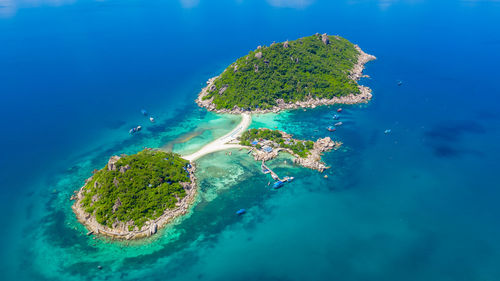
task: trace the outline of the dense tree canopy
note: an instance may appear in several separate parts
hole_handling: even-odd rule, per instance
[[[180,182],[189,182],[189,175],[185,169],[189,162],[181,158],[177,154],[148,150],[144,150],[134,155],[121,157],[115,164],[116,168],[112,170],[108,170],[108,165],[94,174],[84,187],[82,205],[85,211],[94,215],[99,223],[111,227],[114,222],[118,221],[125,222],[132,221],[140,229],[147,220],[155,219],[162,215],[166,209],[174,208],[176,203],[185,196],[185,191]]]
[[[278,43],[252,51],[246,56],[240,58],[226,69],[215,81],[215,87],[211,89],[204,99],[214,98],[213,102],[218,109],[232,109],[235,105],[243,109],[252,110],[258,108],[267,109],[277,104],[276,99],[283,99],[286,103],[304,100],[310,97],[317,98],[329,98],[344,96],[351,94],[358,94],[359,90],[356,82],[349,78],[349,74],[357,60],[359,53],[349,41],[338,36],[329,36],[329,44],[323,42],[320,35],[314,35],[293,41],[282,43]]]

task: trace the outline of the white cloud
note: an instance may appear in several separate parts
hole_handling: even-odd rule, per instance
[[[198,6],[199,2],[199,0],[180,0],[181,4],[183,8],[193,8],[197,6]]]
[[[7,18],[11,17],[15,14],[17,9],[15,4],[13,0],[0,0],[0,18]]]
[[[273,6],[277,7],[296,8],[304,8],[312,4],[315,0],[267,0],[268,3]]]
[[[74,3],[77,0],[0,0],[0,18],[4,17],[5,18],[11,17],[15,15],[18,9],[23,8],[35,7],[46,6],[61,6]]]

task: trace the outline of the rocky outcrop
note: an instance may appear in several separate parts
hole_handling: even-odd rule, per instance
[[[221,95],[226,91],[229,86],[228,85],[224,85],[219,91],[219,93],[218,91],[219,95]]]
[[[107,167],[108,171],[115,171],[117,169],[116,164],[117,161],[121,159],[119,156],[112,156],[108,161]]]
[[[297,157],[292,161],[296,164],[312,169],[317,170],[321,172],[328,168],[321,160],[321,157],[324,152],[332,150],[332,149],[336,150],[343,144],[340,142],[335,142],[329,137],[325,137],[327,138],[318,139],[315,143],[313,148],[307,158],[303,158]]]
[[[116,210],[122,205],[120,198],[117,198],[117,199],[114,204],[112,208],[113,213],[117,211]]]
[[[363,76],[364,65],[368,62],[376,59],[376,57],[372,55],[370,55],[362,51],[362,50],[358,45],[354,45],[355,49],[359,52],[357,63],[354,66],[349,76],[352,80],[357,81]]]
[[[129,170],[131,167],[127,164],[125,165],[120,167],[120,173],[122,173],[122,174]]]
[[[167,209],[161,216],[154,220],[147,221],[141,229],[139,229],[135,226],[133,221],[124,222],[118,221],[114,222],[111,227],[106,226],[99,224],[94,216],[86,212],[81,205],[83,194],[85,191],[83,186],[77,193],[70,198],[75,200],[72,208],[77,217],[78,220],[87,227],[88,231],[116,239],[136,239],[150,236],[156,233],[161,228],[171,222],[176,218],[188,212],[194,201],[197,190],[196,186],[195,167],[193,162],[188,170],[191,182],[181,183],[186,192],[186,196],[179,201],[174,209]],[[118,198],[113,206],[113,211],[116,211],[121,205],[120,199]],[[97,197],[92,199],[92,201],[100,199]],[[129,226],[134,228],[129,231]]]
[[[330,41],[329,42],[329,38],[327,34],[325,33],[323,34],[322,34],[321,38],[322,42],[326,45],[328,45]]]
[[[258,52],[255,54],[255,58],[260,59],[261,59],[263,55],[262,52]]]
[[[283,48],[288,48],[289,46],[289,41],[288,40],[283,43]]]

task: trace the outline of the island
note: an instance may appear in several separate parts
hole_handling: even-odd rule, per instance
[[[258,46],[257,49],[238,59],[223,71],[219,76],[209,79],[206,86],[199,95],[196,101],[200,106],[214,112],[239,114],[246,112],[260,113],[277,112],[281,110],[335,104],[352,104],[366,102],[371,99],[371,89],[356,83],[362,76],[364,65],[375,57],[364,52],[358,46],[339,36],[330,36],[326,34],[317,34],[292,41],[287,41],[280,43],[274,43],[269,46]]]
[[[321,153],[332,150],[336,150],[341,147],[342,143],[337,141],[333,141],[330,137],[321,138],[316,141],[317,142],[293,139],[291,135],[285,132],[277,130],[273,130],[266,128],[261,128],[257,129],[253,128],[244,132],[240,138],[240,144],[245,147],[249,148],[255,160],[264,162],[273,159],[278,156],[280,151],[286,152],[295,157],[293,162],[304,167],[322,172],[328,168],[321,160]]]
[[[196,179],[194,174],[195,168],[190,162],[182,158],[177,154],[149,149],[145,149],[133,155],[112,156],[105,167],[100,170],[94,172],[92,176],[86,180],[84,186],[71,197],[75,201],[72,207],[79,221],[89,229],[89,235],[93,233],[121,239],[132,239],[146,237],[155,234],[157,230],[175,218],[187,212],[196,195]]]
[[[207,144],[197,151],[183,156],[170,152],[146,149],[133,155],[112,156],[105,167],[96,171],[70,199],[75,201],[72,207],[77,219],[88,228],[88,235],[99,234],[118,239],[133,239],[151,236],[174,219],[188,212],[196,194],[195,161],[208,154],[227,149],[248,149],[256,161],[262,161],[262,172],[271,174],[274,181],[273,188],[279,188],[286,182],[292,181],[293,177],[281,178],[265,165],[265,161],[275,158],[281,151],[293,155],[295,164],[322,172],[328,168],[320,159],[324,152],[337,149],[343,144],[326,136],[315,141],[294,139],[291,133],[266,128],[250,129],[253,113],[265,113],[324,105],[366,103],[372,98],[370,88],[357,84],[360,78],[366,76],[362,74],[365,64],[376,58],[364,52],[356,45],[339,36],[316,34],[308,37],[262,46],[235,61],[218,76],[208,80],[207,85],[200,92],[196,101],[199,106],[218,113],[240,114],[242,118],[241,122],[227,134]]]

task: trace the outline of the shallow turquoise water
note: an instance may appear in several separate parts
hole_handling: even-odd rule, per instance
[[[340,280],[499,280],[500,243],[498,166],[500,131],[499,97],[494,83],[499,62],[499,3],[492,1],[315,1],[198,1],[138,3],[118,1],[62,3],[58,6],[23,7],[20,2],[12,15],[0,7],[0,63],[1,120],[5,120],[0,143],[4,149],[0,163],[2,222],[11,227],[1,232],[0,269],[4,280]],[[313,139],[329,135],[345,144],[338,151],[325,154],[323,160],[332,167],[323,174],[293,166],[286,155],[268,163],[278,174],[294,176],[296,180],[277,191],[268,189],[269,177],[260,173],[260,164],[242,151],[234,150],[230,157],[222,151],[199,159],[200,192],[191,213],[149,240],[125,243],[90,238],[71,212],[69,197],[94,170],[103,167],[111,154],[134,153],[145,147],[172,149],[186,155],[228,131],[239,122],[239,117],[219,116],[199,109],[193,101],[206,80],[220,72],[229,63],[256,46],[312,34],[319,31],[343,35],[379,58],[368,65],[366,72],[373,78],[361,81],[374,90],[374,99],[367,105],[343,106],[342,125],[335,133],[326,132],[337,106],[255,116],[251,127],[278,128],[292,133],[299,139]],[[144,107],[158,119],[151,125],[139,113]],[[131,137],[128,128],[142,123],[144,131]],[[243,207],[249,211],[239,218],[233,213]],[[391,128],[393,133],[385,135],[383,130]]]

